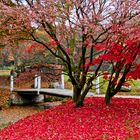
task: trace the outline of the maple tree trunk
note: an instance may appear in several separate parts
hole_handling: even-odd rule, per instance
[[[109,88],[108,88],[105,95],[105,101],[106,105],[110,104],[112,98],[115,94],[116,93],[112,92],[113,90]]]
[[[73,100],[75,103],[76,107],[82,107],[84,104],[83,105],[84,101],[84,100],[90,88],[90,86],[87,86],[83,91],[81,87],[80,89],[78,86],[73,86]]]
[[[105,97],[105,101],[106,105],[110,104],[111,98],[112,98],[110,94],[108,93],[106,93]]]
[[[73,100],[75,103],[77,108],[78,107],[83,106],[83,103],[84,99],[81,99],[81,88],[77,87],[79,86],[74,85],[73,88]]]
[[[76,103],[76,107],[82,107],[84,104],[83,105],[84,99],[80,97],[79,97],[78,101]]]

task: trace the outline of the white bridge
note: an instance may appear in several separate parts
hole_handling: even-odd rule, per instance
[[[35,95],[44,94],[50,95],[57,96],[72,97],[73,95],[73,90],[67,89],[64,88],[64,76],[65,75],[61,74],[61,82],[58,86],[58,89],[57,87],[55,88],[41,88],[41,76],[35,75],[34,84],[34,88],[28,88],[30,89],[22,88],[24,89],[14,88],[14,76],[11,76],[10,79],[10,91],[13,92],[17,92],[19,94],[37,94]],[[96,83],[96,93],[98,94],[100,93],[99,86],[99,77],[97,77],[96,81],[95,85]],[[93,96],[94,94],[95,93],[89,92],[88,92],[87,96]]]

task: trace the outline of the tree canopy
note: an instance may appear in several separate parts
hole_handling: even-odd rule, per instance
[[[1,35],[4,40],[11,44],[24,39],[31,40],[45,47],[52,54],[59,59],[59,63],[64,64],[64,70],[71,80],[73,87],[73,100],[76,104],[76,106],[82,106],[85,97],[87,93],[94,85],[92,81],[102,74],[108,75],[106,73],[101,73],[100,68],[107,63],[110,69],[105,71],[110,71],[109,76],[110,74],[109,82],[106,94],[106,104],[110,103],[110,99],[118,92],[125,81],[128,74],[133,74],[132,71],[136,72],[139,68],[140,35],[140,9],[139,11],[140,3],[136,0],[108,0],[110,1],[102,0],[39,0],[14,0],[12,4],[1,1],[0,4],[0,14],[2,18],[0,20],[1,23],[0,28]],[[37,30],[44,31],[43,38],[36,34]],[[94,71],[90,72],[92,66],[97,66]]]

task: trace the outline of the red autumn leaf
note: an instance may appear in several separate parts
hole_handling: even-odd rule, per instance
[[[48,109],[43,111],[39,113],[28,117],[19,121],[4,129],[0,131],[0,139],[3,140],[20,140],[18,139],[26,140],[39,139],[41,140],[46,139],[50,139],[54,140],[63,139],[75,140],[80,139],[93,139],[97,140],[102,139],[106,139],[110,140],[119,139],[121,140],[130,138],[138,140],[140,137],[140,129],[139,125],[140,121],[139,119],[140,115],[139,104],[140,106],[140,99],[132,99],[114,98],[111,105],[107,106],[104,103],[104,98],[98,98],[100,97],[94,98],[93,97],[85,99],[85,105],[80,108],[75,108],[71,100],[59,106]]]
[[[104,50],[104,49],[103,45],[101,45],[97,44],[96,46],[95,44],[95,49],[98,50]]]
[[[69,54],[71,53],[71,49],[69,48],[65,48],[66,53]]]
[[[131,84],[126,82],[122,84],[124,85],[123,86],[129,87]]]
[[[89,45],[89,42],[87,41],[84,42],[85,45]]]

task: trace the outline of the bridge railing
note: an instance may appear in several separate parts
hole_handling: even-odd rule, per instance
[[[28,87],[23,85],[24,86],[20,86],[22,85],[22,80],[24,82],[26,82],[26,80],[24,81],[24,79],[20,80],[20,85],[18,82],[14,82],[17,80],[15,76],[13,75],[10,76],[10,89],[11,93],[15,88],[22,88],[26,89],[27,88],[31,88],[37,89],[39,95],[39,90],[41,89],[42,85],[42,80],[43,76],[39,75],[36,74],[36,75],[31,78],[28,80],[27,79],[27,83],[28,81],[30,85]],[[63,72],[60,77],[61,78],[59,82],[54,82],[54,88],[59,88],[64,89],[64,77]],[[32,84],[32,87],[31,86]]]
[[[39,75],[35,75],[34,78],[34,85],[33,83],[34,87],[32,88],[37,89],[38,95],[41,88],[41,76]],[[16,89],[15,80],[14,82],[15,78],[12,74],[10,77],[10,91],[11,93],[14,89],[15,87]],[[99,75],[96,79],[95,83],[96,85],[96,93],[99,94],[100,92],[100,84],[98,83],[100,83],[99,79]],[[64,76],[62,72],[61,77],[61,81],[59,85],[59,88],[64,89],[65,88],[64,83]]]

